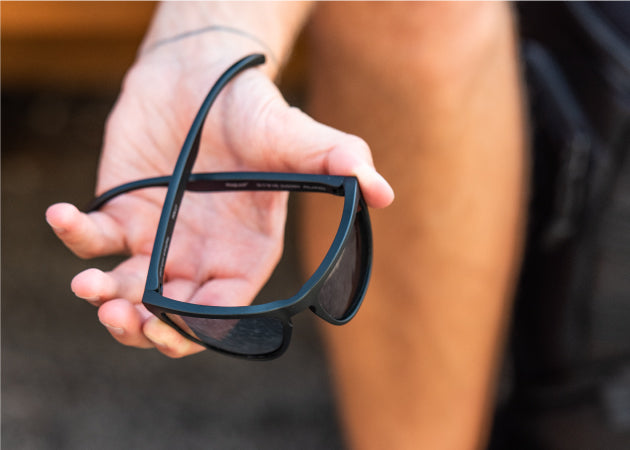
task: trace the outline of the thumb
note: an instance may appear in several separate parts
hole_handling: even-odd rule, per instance
[[[377,208],[385,207],[392,203],[395,194],[389,184],[375,169],[369,147],[365,141],[356,136],[345,133],[320,123],[298,109],[283,102],[274,102],[266,111],[268,115],[264,121],[268,138],[266,163],[273,170],[287,170],[295,172],[350,176],[357,176],[364,198],[369,206]]]

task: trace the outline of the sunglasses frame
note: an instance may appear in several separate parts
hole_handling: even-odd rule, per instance
[[[230,80],[243,70],[264,63],[264,55],[255,54],[243,58],[228,69],[217,81],[202,104],[183,145],[172,175],[145,179],[127,183],[107,191],[92,201],[86,210],[94,211],[116,196],[138,189],[168,186],[154,241],[142,303],[155,315],[189,339],[215,351],[244,359],[267,360],[280,356],[289,345],[292,329],[291,317],[308,308],[321,318],[332,324],[341,325],[351,320],[359,309],[368,286],[373,258],[372,235],[368,209],[362,197],[357,179],[353,177],[308,174],[249,172],[191,173],[198,151],[203,124],[210,108],[219,93]],[[168,298],[162,295],[165,266],[169,246],[183,195],[185,190],[199,192],[254,191],[320,192],[344,197],[344,204],[338,229],[331,245],[320,265],[296,294],[290,298],[257,305],[230,307],[193,304]],[[169,319],[168,314],[211,319],[275,318],[282,323],[283,330],[282,345],[272,352],[261,354],[236,353],[213,345],[196,338]],[[354,296],[347,313],[342,319],[332,317],[318,301],[318,295],[342,255],[356,223],[358,230],[360,265],[360,278],[353,292]]]

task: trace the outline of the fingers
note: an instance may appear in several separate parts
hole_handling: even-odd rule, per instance
[[[178,358],[200,352],[205,348],[184,337],[174,329],[153,315],[141,304],[135,304],[125,299],[120,298],[107,301],[100,306],[98,313],[99,320],[116,340],[121,344],[141,348],[150,348],[155,347],[164,354],[172,358]]]
[[[205,284],[195,292],[195,286],[191,283],[184,280],[179,280],[167,283],[164,288],[165,295],[170,297],[183,298],[182,295],[186,295],[193,303],[220,306],[232,306],[250,304],[254,293],[253,285],[245,280],[237,279],[220,279],[211,281]],[[186,338],[174,329],[156,317],[148,317],[142,328],[145,337],[162,353],[174,359],[201,352],[205,348]]]
[[[178,358],[197,353],[205,348],[186,338],[170,326],[150,313],[141,305],[136,305],[124,299],[115,299],[105,302],[99,309],[99,319],[117,341],[125,345],[143,348],[155,347],[165,355],[174,358]],[[194,283],[184,280],[178,280],[165,284],[164,293],[167,297],[192,298],[195,303],[203,304],[222,305],[248,304],[253,294],[252,286],[244,280],[231,279],[229,280],[216,280],[209,282],[195,292]]]
[[[179,358],[203,351],[204,347],[186,338],[174,329],[153,315],[143,324],[143,333],[160,352],[172,358]]]
[[[93,268],[84,271],[75,276],[71,283],[71,288],[76,296],[96,305],[117,298],[123,298],[137,305],[141,301],[149,263],[149,255],[136,255],[124,261],[109,273]]]
[[[67,247],[79,257],[86,258],[121,253],[127,249],[123,230],[109,215],[99,212],[95,212],[88,214],[82,213],[73,205],[66,203],[59,203],[49,207],[46,213],[46,220],[57,235]]]
[[[356,176],[368,205],[377,208],[386,207],[394,200],[394,191],[386,180],[378,173],[374,167],[368,145],[361,139],[321,124],[295,108],[290,108],[287,112],[286,122],[291,123],[298,135],[315,137],[313,142],[301,151],[301,157],[296,159],[293,170],[304,172],[316,170],[333,175]],[[293,133],[283,133],[277,144],[278,151],[289,151],[296,148]]]
[[[135,305],[124,299],[115,299],[105,303],[98,309],[98,316],[99,320],[116,340],[122,344],[142,348],[150,348],[155,345],[143,334],[142,329],[144,323],[149,319],[151,315],[145,308],[140,305]]]
[[[185,338],[175,330],[150,313],[140,305],[134,305],[123,299],[116,299],[103,304],[99,309],[98,314],[99,320],[120,344],[141,348],[150,348],[154,347],[167,356],[174,358],[179,358],[203,351],[203,347]]]
[[[244,306],[249,305],[253,300],[256,293],[256,284],[250,280],[234,278],[228,279],[216,279],[206,283],[196,291],[192,298],[192,303],[204,305],[222,306],[225,307]]]
[[[269,159],[272,164],[283,164],[287,167],[281,169],[305,173],[324,173],[333,175],[354,176],[358,178],[364,197],[369,206],[377,208],[385,207],[392,203],[394,196],[393,187],[375,170],[369,146],[360,138],[321,124],[296,108],[287,107],[286,103],[278,101],[270,104],[265,112],[267,118],[263,121],[270,140],[268,144]]]
[[[98,306],[104,302],[116,298],[124,298],[135,304],[140,303],[142,296],[144,284],[146,280],[146,273],[143,275],[132,271],[104,272],[96,268],[92,268],[78,274],[71,282],[71,289],[76,296]]]
[[[142,348],[156,347],[159,351],[170,357],[177,358],[203,351],[203,347],[185,338],[176,331],[151,314],[141,303],[148,262],[148,257],[132,257],[110,272],[104,272],[98,269],[89,269],[79,274],[73,279],[71,287],[76,295],[100,307],[98,311],[99,320],[116,340],[124,345]],[[190,299],[199,285],[189,280],[175,280],[164,284],[164,296],[180,299]]]
[[[71,289],[76,296],[85,300],[96,306],[98,306],[107,300],[114,298],[119,290],[115,279],[109,275],[96,268],[92,268],[82,272],[75,276],[71,283]]]
[[[349,176],[357,176],[365,199],[369,206],[379,208],[387,206],[393,201],[394,193],[390,185],[375,169],[368,144],[360,138],[340,131],[320,123],[298,109],[288,105],[275,85],[268,79],[251,71],[235,81],[234,86],[240,86],[238,92],[239,98],[229,102],[229,109],[225,112],[226,145],[230,146],[240,162],[245,161],[254,168],[272,171],[288,171],[302,173],[314,173]]]
[[[393,189],[385,179],[377,172],[370,159],[370,163],[366,163],[367,157],[361,157],[361,152],[357,149],[362,147],[367,148],[367,144],[363,141],[353,136],[346,135],[348,140],[353,142],[344,143],[342,142],[333,147],[323,158],[327,167],[327,172],[333,175],[354,175],[359,181],[363,195],[368,205],[375,208],[383,208],[390,205],[393,201],[395,195]]]
[[[112,271],[106,272],[93,268],[80,273],[72,280],[71,288],[76,295],[100,307],[98,312],[99,320],[120,344],[142,348],[156,347],[162,353],[174,359],[202,351],[203,347],[187,339],[175,330],[152,315],[141,303],[149,260],[149,255],[136,255],[124,261]],[[209,304],[222,306],[248,305],[257,291],[252,280],[232,276],[228,278],[214,278],[200,286],[199,282],[184,278],[175,278],[165,283],[163,292],[166,297],[203,304]]]

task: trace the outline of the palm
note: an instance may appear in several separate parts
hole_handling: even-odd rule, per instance
[[[240,75],[220,94],[207,119],[194,172],[245,171],[281,171],[358,176],[367,204],[382,208],[392,201],[394,192],[373,168],[368,147],[359,139],[318,123],[294,108],[289,108],[271,81],[260,70],[248,70]],[[177,299],[215,305],[240,305],[249,303],[262,286],[281,254],[286,207],[286,193],[241,193],[186,194],[178,218],[165,269],[164,295]],[[142,347],[157,346],[169,356],[182,356],[201,349],[149,314],[140,303],[165,189],[146,189],[115,198],[98,212],[84,215],[70,205],[54,205],[47,211],[47,219],[63,242],[79,256],[90,257],[126,252],[130,257],[109,274],[92,268],[76,276],[71,286],[76,295],[100,306],[99,317],[121,343]],[[129,74],[120,98],[107,126],[97,185],[97,193],[132,180],[171,174],[178,155],[194,116],[212,82],[213,67],[197,68],[180,79],[176,67],[137,65]]]
[[[281,252],[284,220],[286,213],[286,195],[275,193],[222,193],[218,194],[187,194],[184,198],[167,262],[165,293],[174,297],[210,304],[245,304],[250,301],[277,261]],[[134,94],[149,101],[137,101],[135,97],[123,97],[110,121],[100,168],[98,191],[135,179],[170,173],[198,106],[174,100],[187,97],[172,89],[173,83],[163,78],[157,81],[152,74],[151,84],[143,80],[132,80],[145,90],[150,87],[150,93],[139,89],[133,90]],[[269,164],[256,157],[252,164],[243,159],[243,145],[259,149],[250,155],[260,155],[266,143],[264,134],[256,131],[256,115],[263,107],[253,105],[245,111],[237,110],[218,121],[212,111],[205,128],[195,171],[254,170]],[[120,269],[141,271],[146,267],[153,243],[153,235],[161,209],[164,190],[147,189],[117,199],[103,209],[121,228],[130,258]],[[263,106],[275,91],[264,92],[269,83],[262,79],[261,94],[253,98]],[[243,135],[242,129],[254,130],[254,136]],[[230,108],[218,101],[217,106],[224,112]],[[190,86],[180,85],[179,90],[190,90]],[[253,73],[250,77],[254,80],[263,76]],[[117,131],[124,127],[129,133]],[[201,102],[204,94],[197,96]]]

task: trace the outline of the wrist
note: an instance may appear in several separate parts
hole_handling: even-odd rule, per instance
[[[249,53],[262,53],[266,55],[268,62],[262,69],[269,77],[274,78],[290,54],[295,38],[311,10],[309,2],[173,2],[164,2],[159,5],[139,52],[138,60],[149,59],[155,61],[165,61],[186,67],[212,66],[221,63],[233,61]]]

